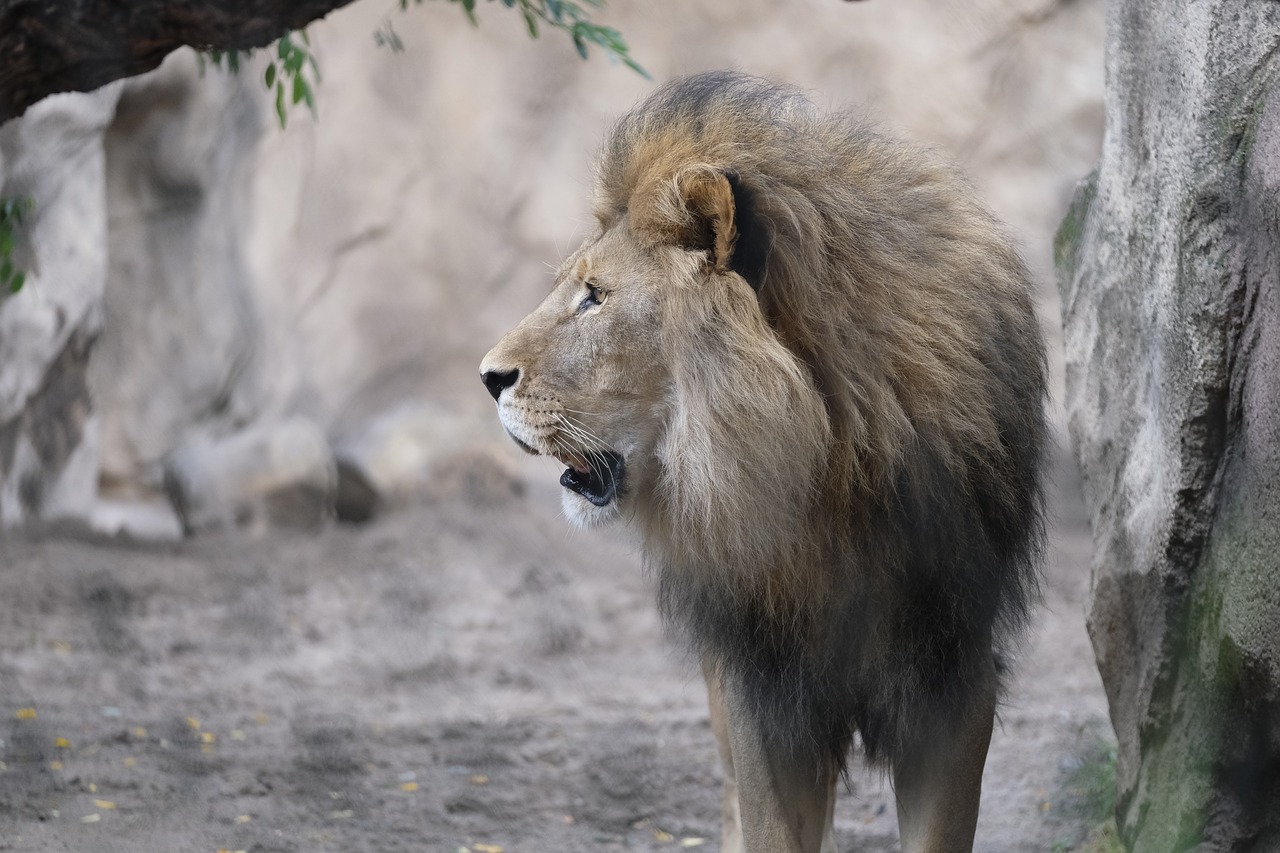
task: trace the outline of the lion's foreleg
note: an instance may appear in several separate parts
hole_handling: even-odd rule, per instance
[[[979,809],[982,776],[993,728],[996,700],[996,678],[994,668],[977,691],[968,713],[943,730],[934,730],[914,744],[892,763],[902,852],[907,853],[963,853],[972,849]]]
[[[829,774],[827,793],[827,809],[820,853],[838,853],[835,843],[834,826],[834,810],[836,798],[836,786],[839,775],[834,771]]]
[[[832,824],[836,774],[833,768],[799,763],[768,753],[757,722],[736,694],[731,681],[726,681],[712,667],[704,665],[711,711],[711,722],[725,766],[725,788],[722,812],[724,821],[722,850],[731,853],[835,853]]]
[[[718,675],[709,667],[704,665],[703,670],[707,685],[710,720],[711,727],[716,739],[724,771],[724,783],[722,793],[722,836],[721,853],[744,853],[737,783],[728,730],[728,713],[726,709]]]

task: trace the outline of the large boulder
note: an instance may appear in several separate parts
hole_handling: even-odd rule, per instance
[[[1187,850],[1280,850],[1280,85],[1280,4],[1258,0],[1210,0],[1193,4],[1146,0],[1116,0],[1110,7],[1107,43],[1107,130],[1100,165],[1080,188],[1057,241],[1066,341],[1066,407],[1094,530],[1095,558],[1089,626],[1119,742],[1117,819],[1122,838],[1131,849],[1153,853]]]
[[[278,422],[260,422],[219,440],[196,436],[166,458],[164,468],[164,484],[167,495],[178,514],[185,532],[192,533],[244,525],[260,528],[268,524],[312,529],[322,524],[332,513],[337,477],[333,456],[324,433],[309,420],[297,416]]]
[[[248,200],[254,150],[263,127],[265,95],[258,81],[221,73],[203,74],[192,51],[172,55],[158,71],[89,95],[54,95],[0,129],[0,197],[31,200],[32,210],[14,260],[31,272],[24,290],[0,302],[0,526],[64,517],[101,526],[104,507],[110,531],[138,528],[122,501],[158,494],[167,455],[185,447],[218,440],[259,419],[265,404],[261,370],[264,338],[257,297],[245,258],[246,232],[252,226]]]
[[[33,205],[13,259],[28,272],[26,286],[16,294],[0,293],[0,527],[32,521],[87,517],[96,495],[99,423],[90,401],[86,376],[91,347],[102,326],[102,301],[107,272],[107,227],[103,135],[113,115],[120,88],[114,84],[95,93],[58,95],[38,103],[23,117],[0,126],[0,197],[29,200]]]

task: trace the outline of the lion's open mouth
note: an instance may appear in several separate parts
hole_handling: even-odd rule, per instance
[[[612,451],[581,454],[558,453],[555,457],[568,466],[560,478],[561,485],[585,498],[598,507],[606,506],[614,500],[622,489],[625,467],[622,455]]]

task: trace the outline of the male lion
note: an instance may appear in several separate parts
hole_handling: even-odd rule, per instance
[[[506,430],[522,449],[561,460],[565,515],[586,527],[622,518],[639,528],[665,615],[694,645],[708,682],[712,719],[726,771],[724,847],[748,852],[833,851],[833,790],[856,731],[868,757],[892,770],[903,851],[971,851],[983,772],[1001,680],[1001,657],[1035,598],[1042,524],[1045,358],[1027,271],[994,217],[944,163],[855,119],[820,115],[796,90],[735,73],[710,73],[666,84],[617,124],[600,157],[595,204],[598,229],[561,265],[553,292],[486,356],[480,368]]]

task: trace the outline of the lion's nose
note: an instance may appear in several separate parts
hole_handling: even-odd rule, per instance
[[[514,369],[509,371],[491,370],[482,373],[482,381],[494,399],[498,400],[502,391],[512,386],[519,380],[519,369]]]

